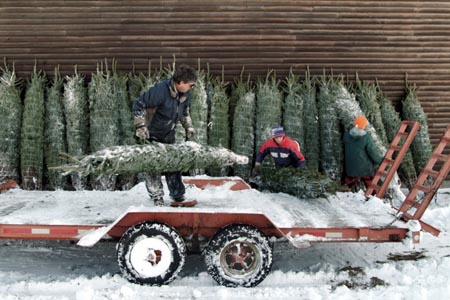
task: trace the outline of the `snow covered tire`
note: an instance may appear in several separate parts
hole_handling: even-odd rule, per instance
[[[232,225],[223,229],[214,236],[210,241],[204,252],[205,261],[208,272],[216,282],[223,286],[232,287],[252,287],[256,286],[263,281],[270,271],[272,264],[272,246],[267,237],[260,231],[252,226],[244,225]]]
[[[154,222],[145,222],[136,225],[128,229],[120,239],[117,250],[117,254],[119,267],[122,273],[129,281],[140,284],[157,285],[167,284],[174,280],[184,265],[186,256],[186,247],[182,238],[175,229],[168,225]]]

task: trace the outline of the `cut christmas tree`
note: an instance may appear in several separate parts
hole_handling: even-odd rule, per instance
[[[21,158],[22,189],[29,190],[41,190],[43,182],[44,158],[44,138],[45,116],[45,104],[44,106],[46,77],[41,71],[37,71],[36,63],[32,76],[25,94],[20,148]]]
[[[337,192],[346,190],[346,188],[338,184],[327,176],[313,170],[306,168],[295,168],[291,167],[283,168],[277,168],[266,166],[263,167],[262,181],[263,185],[262,188],[266,189],[272,192],[281,192],[289,194],[302,199],[311,199],[312,202],[318,198],[326,197]]]
[[[303,151],[305,143],[304,140],[304,122],[303,117],[304,103],[304,99],[301,94],[302,86],[299,79],[299,76],[294,74],[291,68],[288,76],[283,83],[283,87],[285,94],[284,104],[283,121],[284,128],[287,136],[295,140],[299,143],[301,152]]]
[[[119,144],[118,123],[118,104],[114,94],[113,85],[113,79],[105,62],[103,71],[103,64],[97,67],[97,72],[92,74],[92,78],[89,84],[89,91],[90,125],[90,145],[92,153],[107,147]],[[92,184],[94,189],[99,190],[115,190],[116,177],[110,175],[106,175],[95,178]]]
[[[242,73],[240,79],[236,81],[232,94],[232,97],[236,99],[236,104],[235,111],[233,115],[232,138],[232,144],[231,149],[236,153],[249,157],[249,164],[245,165],[236,165],[234,168],[234,175],[239,176],[244,179],[248,179],[251,174],[251,168],[253,164],[253,158],[255,143],[254,144],[255,137],[254,133],[255,117],[256,104],[255,101],[255,94],[250,81],[250,77],[245,81],[242,79]]]
[[[301,87],[300,94],[303,99],[303,112],[304,134],[304,146],[302,150],[306,160],[308,168],[314,171],[318,171],[320,163],[320,141],[318,109],[316,99],[316,87],[310,76],[309,67],[305,74],[305,79]]]
[[[20,134],[22,119],[22,105],[20,95],[20,82],[16,77],[15,69],[10,70],[5,62],[5,66],[1,69],[2,73],[0,80],[0,125],[2,129],[0,132],[0,185],[3,184],[9,180],[13,180],[19,182],[20,153],[19,149],[20,141]]]
[[[121,146],[112,146],[83,157],[77,158],[70,158],[73,163],[59,167],[68,173],[79,172],[85,175],[90,174],[98,175],[111,174],[133,174],[141,172],[156,173],[171,172],[180,171],[185,172],[194,169],[214,167],[212,168],[219,168],[236,164],[248,164],[248,159],[246,156],[238,155],[230,150],[220,147],[203,146],[194,142],[188,142],[173,144],[165,144],[154,142],[143,145]]]
[[[416,171],[416,174],[419,174],[425,166],[432,153],[432,147],[428,131],[427,118],[425,113],[421,105],[417,95],[416,86],[405,80],[406,95],[402,102],[402,119],[416,121],[420,123],[420,127],[411,145],[411,151]]]
[[[65,133],[66,129],[65,126],[63,102],[63,95],[62,91],[63,81],[59,72],[59,68],[55,68],[54,78],[51,85],[47,90],[47,100],[45,104],[46,109],[45,136],[45,159],[48,171],[48,178],[49,188],[55,190],[60,190],[64,188],[65,182],[65,178],[59,170],[53,170],[49,168],[61,165],[63,161],[60,156],[61,153],[67,153],[67,146]]]
[[[227,93],[227,82],[225,82],[223,76],[220,78],[211,78],[212,88],[213,86],[213,92],[210,104],[210,116],[208,136],[208,145],[215,147],[219,147],[230,148],[230,135],[229,112],[229,97]],[[208,170],[210,175],[215,176],[228,176],[228,169],[224,168],[216,169],[212,168]]]
[[[401,119],[399,115],[395,110],[391,103],[386,96],[382,93],[381,89],[378,83],[378,94],[377,99],[380,105],[381,115],[388,141],[392,141],[401,125]],[[398,171],[399,176],[402,182],[405,183],[408,188],[411,188],[415,182],[417,178],[414,165],[410,149],[408,151],[403,159]]]
[[[77,72],[77,67],[75,67],[75,74],[71,76],[66,76],[66,82],[64,85],[64,93],[63,100],[66,123],[66,136],[67,140],[68,154],[72,156],[80,156],[88,153],[89,135],[89,116],[87,90],[84,83],[84,77]],[[77,190],[84,190],[87,186],[87,178],[82,177],[80,174],[73,173],[71,176],[72,185]]]

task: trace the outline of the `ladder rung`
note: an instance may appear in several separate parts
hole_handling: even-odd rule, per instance
[[[400,146],[392,145],[388,148],[396,151],[400,151],[402,147]]]
[[[412,188],[415,188],[426,193],[430,192],[432,187],[430,186],[417,185]]]
[[[409,133],[407,132],[399,132],[395,135],[403,137],[408,137],[409,135]]]
[[[369,189],[373,189],[374,191],[378,191],[380,187],[380,186],[372,184],[370,184],[368,188]]]
[[[385,158],[383,162],[385,162],[389,164],[392,164],[396,161],[393,159],[389,158]]]
[[[414,201],[405,201],[405,204],[409,205],[409,207],[419,208],[421,204],[421,203]]]
[[[447,161],[448,157],[448,155],[438,154],[432,154],[433,157],[439,160],[443,161]]]
[[[379,171],[375,174],[378,175],[381,177],[387,177],[388,173],[388,172]]]
[[[427,169],[425,169],[424,173],[428,174],[435,178],[439,176],[440,173],[438,171]]]
[[[448,142],[446,143],[450,143],[450,137],[443,136],[442,139],[442,140]]]

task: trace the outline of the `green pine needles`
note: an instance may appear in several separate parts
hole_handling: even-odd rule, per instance
[[[2,129],[0,132],[0,185],[10,179],[19,182],[20,150],[19,152],[20,140],[20,134],[22,119],[22,102],[20,96],[20,82],[17,78],[14,68],[10,70],[5,62],[5,67],[1,68],[2,74],[0,78],[0,126]]]
[[[253,157],[255,145],[254,141],[255,139],[255,132],[254,127],[255,121],[256,99],[254,90],[252,87],[249,76],[248,81],[244,81],[241,74],[240,79],[236,81],[233,89],[233,93],[232,97],[236,99],[236,104],[233,116],[232,137],[231,149],[236,153],[249,157],[249,165],[236,165],[234,168],[234,175],[239,176],[244,179],[248,179],[251,174],[251,168],[253,164]]]
[[[321,151],[321,167],[324,173],[330,178],[335,181],[340,181],[343,170],[343,147],[341,137],[340,122],[337,109],[336,100],[339,96],[342,84],[339,79],[335,79],[331,76],[327,78],[324,74],[319,84],[318,104],[321,145],[320,147]]]
[[[419,174],[425,166],[432,153],[432,147],[428,131],[427,118],[425,113],[419,102],[415,85],[411,84],[406,80],[405,85],[406,83],[405,89],[406,95],[402,102],[402,115],[403,119],[415,121],[419,122],[420,127],[411,145],[411,151],[413,158],[416,171],[416,174]]]
[[[304,155],[307,162],[307,167],[314,171],[318,171],[320,163],[320,144],[319,121],[316,97],[316,86],[310,75],[309,68],[307,68],[305,75],[305,79],[301,87],[300,94],[303,99],[303,112],[304,134],[304,146],[301,150]]]
[[[211,78],[213,90],[210,106],[211,105],[208,138],[208,145],[215,147],[219,147],[230,148],[230,135],[229,112],[229,107],[230,99],[227,93],[227,83],[223,78]],[[228,172],[227,168],[221,168],[221,170],[209,169],[212,176],[226,176]]]
[[[66,122],[66,134],[68,155],[73,156],[81,156],[88,153],[89,137],[89,111],[87,91],[84,82],[84,76],[77,72],[77,67],[75,67],[75,74],[71,76],[67,76],[64,88],[63,102]],[[87,186],[87,178],[85,178],[79,174],[73,173],[71,176],[72,186],[77,190],[84,190]]]
[[[339,191],[347,190],[338,184],[327,176],[323,175],[323,174],[308,168],[294,168],[290,167],[286,168],[276,168],[263,166],[263,187],[272,192],[283,192],[299,198],[308,199],[326,197]]]
[[[256,119],[255,140],[256,142],[255,153],[258,153],[260,145],[267,139],[271,137],[271,127],[281,124],[282,114],[283,95],[279,88],[280,82],[273,73],[273,71],[269,71],[265,79],[258,79],[256,86]]]
[[[29,190],[41,190],[43,182],[44,158],[44,139],[45,117],[45,104],[44,106],[46,78],[42,71],[37,71],[37,67],[35,64],[34,70],[25,95],[20,149],[21,159],[22,189]]]
[[[51,168],[62,164],[64,162],[59,154],[67,152],[66,133],[63,103],[63,91],[62,93],[63,81],[59,72],[59,68],[55,68],[54,78],[51,85],[47,90],[47,97],[45,115],[46,115],[45,130],[45,159],[48,170],[48,181],[50,189],[59,190],[63,189],[65,184],[65,178],[59,170],[52,170]]]
[[[304,139],[304,122],[303,118],[304,104],[304,98],[301,93],[302,87],[301,82],[300,84],[299,76],[294,74],[291,67],[288,77],[285,80],[283,88],[285,93],[284,105],[283,120],[283,124],[285,129],[286,135],[295,140],[299,143],[301,151],[302,151],[305,144]]]
[[[394,108],[388,99],[382,92],[378,85],[377,94],[377,101],[379,102],[382,119],[388,141],[392,141],[401,125],[401,119],[398,113]],[[412,157],[410,149],[406,154],[398,170],[398,174],[402,182],[404,182],[408,188],[412,187],[417,178],[415,170],[414,163]]]
[[[379,102],[377,100],[377,89],[375,85],[371,83],[360,80],[358,74],[356,74],[356,98],[359,103],[361,108],[369,122],[373,126],[379,137],[383,145],[387,145],[388,142],[382,119]]]
[[[225,148],[219,147],[203,146],[194,142],[187,142],[172,144],[165,144],[154,142],[148,143],[144,145],[120,146],[112,146],[80,158],[81,159],[71,158],[74,163],[58,167],[68,173],[77,172],[85,175],[90,174],[98,175],[111,174],[132,174],[142,172],[156,173],[180,171],[186,171],[211,167],[214,168],[219,168],[236,164],[248,164],[248,158],[237,154]]]

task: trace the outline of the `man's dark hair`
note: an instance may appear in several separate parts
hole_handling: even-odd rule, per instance
[[[177,68],[173,76],[173,80],[178,84],[182,81],[186,83],[189,82],[196,82],[198,77],[197,72],[195,69],[185,64],[183,64],[178,67]]]

